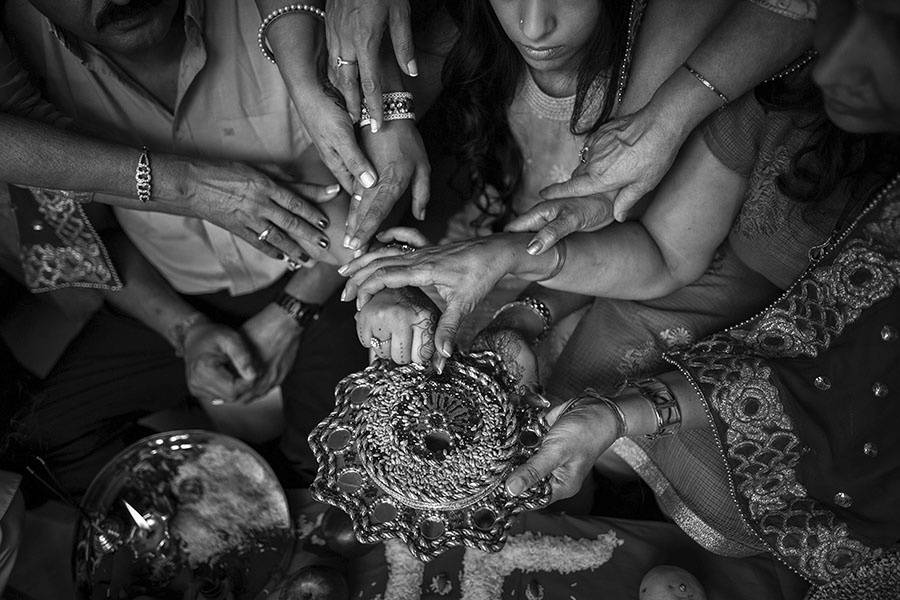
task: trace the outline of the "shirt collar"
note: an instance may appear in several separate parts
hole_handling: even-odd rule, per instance
[[[205,0],[185,0],[185,5],[183,19],[187,39],[199,44],[202,43],[203,24],[205,11]],[[47,18],[51,33],[63,46],[67,50],[82,62],[86,62],[89,55],[87,48],[91,46],[81,40],[73,34],[55,24]]]

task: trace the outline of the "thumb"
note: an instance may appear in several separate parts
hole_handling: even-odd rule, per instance
[[[619,222],[625,221],[628,217],[629,212],[644,195],[643,191],[638,186],[633,184],[626,187],[621,190],[616,197],[614,203],[614,219]]]
[[[235,369],[242,379],[248,380],[253,380],[257,377],[257,373],[254,363],[253,357],[243,340],[237,333],[233,332],[230,335],[224,336],[220,344],[221,349],[228,357]]]
[[[514,470],[507,479],[505,486],[508,493],[512,496],[518,496],[551,474],[556,467],[562,464],[561,450],[557,445],[545,443],[538,452],[533,455],[529,460]]]
[[[428,239],[417,229],[410,227],[402,227],[398,226],[387,229],[377,234],[376,237],[382,243],[398,242],[403,243],[419,248],[429,245]]]
[[[452,355],[456,335],[461,321],[465,314],[460,305],[452,302],[447,305],[445,310],[438,321],[435,331],[434,340],[436,351],[433,360],[436,369],[442,373],[446,359]]]

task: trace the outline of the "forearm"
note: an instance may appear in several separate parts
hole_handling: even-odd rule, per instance
[[[527,279],[540,281],[542,286],[552,289],[598,297],[638,300],[662,297],[670,293],[685,283],[674,272],[657,243],[640,221],[614,224],[598,232],[572,234],[566,238],[567,251],[564,267],[555,277],[545,279],[557,266],[558,252],[547,252],[539,256],[532,256],[526,252],[518,252],[514,274]]]
[[[296,106],[301,109],[309,102],[321,101],[324,94],[319,81],[317,56],[319,51],[324,51],[324,27],[319,17],[307,12],[298,12],[283,16],[272,23],[266,31],[266,40],[277,61],[277,66]],[[256,0],[261,18],[286,5],[283,0]],[[305,4],[324,9],[326,0],[311,0]],[[277,60],[284,56],[285,60]]]
[[[198,312],[180,296],[148,261],[142,255],[123,232],[117,231],[105,236],[106,245],[115,260],[117,268],[124,282],[124,287],[119,292],[105,292],[106,301],[120,310],[139,320],[168,340],[174,347],[178,347],[176,328]]]
[[[811,45],[813,28],[811,21],[793,19],[763,8],[748,0],[742,0],[734,5],[715,29],[699,44],[686,61],[731,100],[736,99],[796,59]],[[684,68],[679,68],[657,89],[646,109],[678,128],[684,137],[709,115],[722,106],[722,100]]]

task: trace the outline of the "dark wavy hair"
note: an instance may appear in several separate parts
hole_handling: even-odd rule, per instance
[[[517,49],[507,36],[487,0],[457,0],[445,3],[459,30],[459,37],[447,56],[442,74],[443,93],[439,104],[447,153],[453,154],[471,186],[467,191],[477,199],[489,184],[497,189],[508,214],[512,199],[519,187],[524,162],[522,152],[512,134],[507,118],[507,110],[512,101],[526,66]],[[597,0],[601,5],[600,21],[586,48],[577,75],[575,106],[570,121],[570,131],[577,136],[593,132],[608,119],[614,104],[614,93],[621,75],[617,67],[624,60],[628,31],[629,3],[616,0]],[[605,101],[596,118],[586,125],[582,124],[585,108],[590,105],[590,95],[601,77],[605,77],[607,70],[611,71]],[[500,216],[498,227],[502,226],[505,215]]]
[[[760,85],[755,90],[756,98],[766,111],[790,111],[798,113],[797,126],[809,132],[806,145],[793,157],[790,170],[780,176],[777,181],[779,188],[787,197],[801,204],[811,204],[823,201],[841,185],[848,185],[853,204],[866,200],[871,193],[897,172],[900,161],[900,134],[857,134],[844,131],[828,120],[821,91],[814,83],[811,76],[812,63],[797,74]]]

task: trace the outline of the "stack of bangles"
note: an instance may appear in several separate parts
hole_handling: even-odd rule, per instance
[[[681,426],[682,418],[680,408],[674,396],[666,385],[656,378],[650,378],[630,383],[625,387],[630,387],[637,391],[642,399],[648,402],[656,419],[656,427],[653,432],[645,435],[646,439],[652,441],[661,437],[673,435]],[[591,388],[587,388],[583,393],[566,407],[563,414],[581,406],[603,404],[609,407],[615,415],[617,423],[616,430],[616,439],[629,436],[629,428],[623,411],[615,399],[603,395]]]

